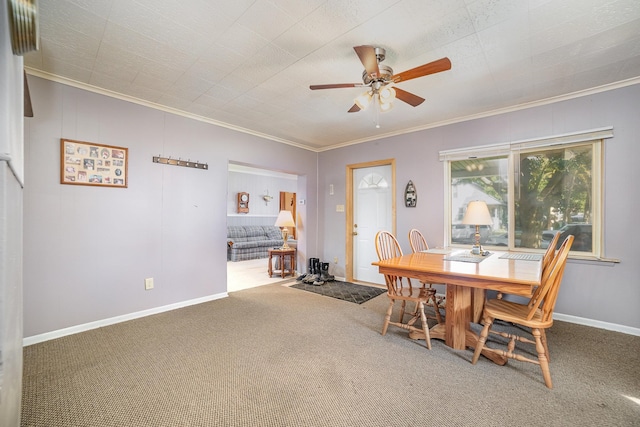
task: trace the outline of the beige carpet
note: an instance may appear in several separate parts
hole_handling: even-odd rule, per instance
[[[471,365],[472,351],[454,351],[435,339],[431,352],[421,342],[409,340],[405,331],[393,327],[385,337],[379,334],[387,301],[385,294],[359,305],[274,284],[232,293],[226,298],[25,347],[22,426],[156,427],[161,426],[606,426],[640,426],[640,338],[556,321],[548,335],[552,361],[551,368],[555,389],[545,388],[538,366],[511,361],[500,367],[483,358],[475,366]]]

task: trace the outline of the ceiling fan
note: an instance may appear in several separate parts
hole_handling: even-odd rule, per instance
[[[451,61],[446,57],[394,75],[392,68],[381,64],[387,54],[384,48],[364,45],[353,47],[365,69],[362,74],[363,83],[328,84],[310,86],[311,90],[339,88],[364,87],[370,88],[365,93],[355,99],[355,103],[347,112],[357,112],[365,108],[373,100],[378,102],[381,111],[386,111],[392,107],[391,101],[396,98],[414,107],[420,105],[425,99],[396,87],[395,84],[412,79],[444,71],[451,69]]]

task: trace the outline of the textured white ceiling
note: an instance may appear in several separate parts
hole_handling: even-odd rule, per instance
[[[316,151],[487,114],[607,85],[640,83],[640,0],[214,0],[39,0],[40,50],[24,56],[29,73],[165,108]],[[446,56],[452,61],[452,70],[401,83],[397,86],[427,100],[416,108],[396,100],[393,110],[379,116],[381,128],[375,129],[373,109],[347,114],[362,87],[311,91],[309,84],[360,83],[363,67],[352,47],[365,44],[384,47],[387,54],[385,63],[397,73]]]

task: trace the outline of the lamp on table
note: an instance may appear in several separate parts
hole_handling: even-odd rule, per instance
[[[468,204],[466,212],[462,221],[462,224],[475,225],[475,241],[471,252],[475,255],[484,255],[480,242],[480,236],[479,225],[492,225],[493,223],[488,207],[484,201],[473,201]]]
[[[282,227],[281,231],[283,240],[283,245],[280,249],[290,249],[287,242],[289,235],[289,231],[287,227],[295,227],[295,223],[291,212],[287,210],[281,210],[279,213],[274,226]]]

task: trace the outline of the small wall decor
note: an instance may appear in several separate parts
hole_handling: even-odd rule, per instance
[[[269,206],[268,205],[268,204],[273,198],[273,197],[269,195],[269,192],[267,188],[266,193],[266,194],[262,196],[263,200],[265,201],[265,205]]]
[[[415,187],[412,181],[410,180],[407,184],[405,191],[405,206],[408,207],[416,207],[417,203],[417,195]]]
[[[239,192],[237,195],[237,212],[240,213],[248,213],[249,211],[249,193],[245,192]]]
[[[128,148],[100,144],[66,139],[61,139],[60,184],[83,185],[126,188],[128,184]]]
[[[199,169],[208,170],[208,164],[204,163],[196,162],[192,162],[191,160],[173,159],[169,156],[170,157],[153,156],[153,162],[157,163],[187,167]]]

